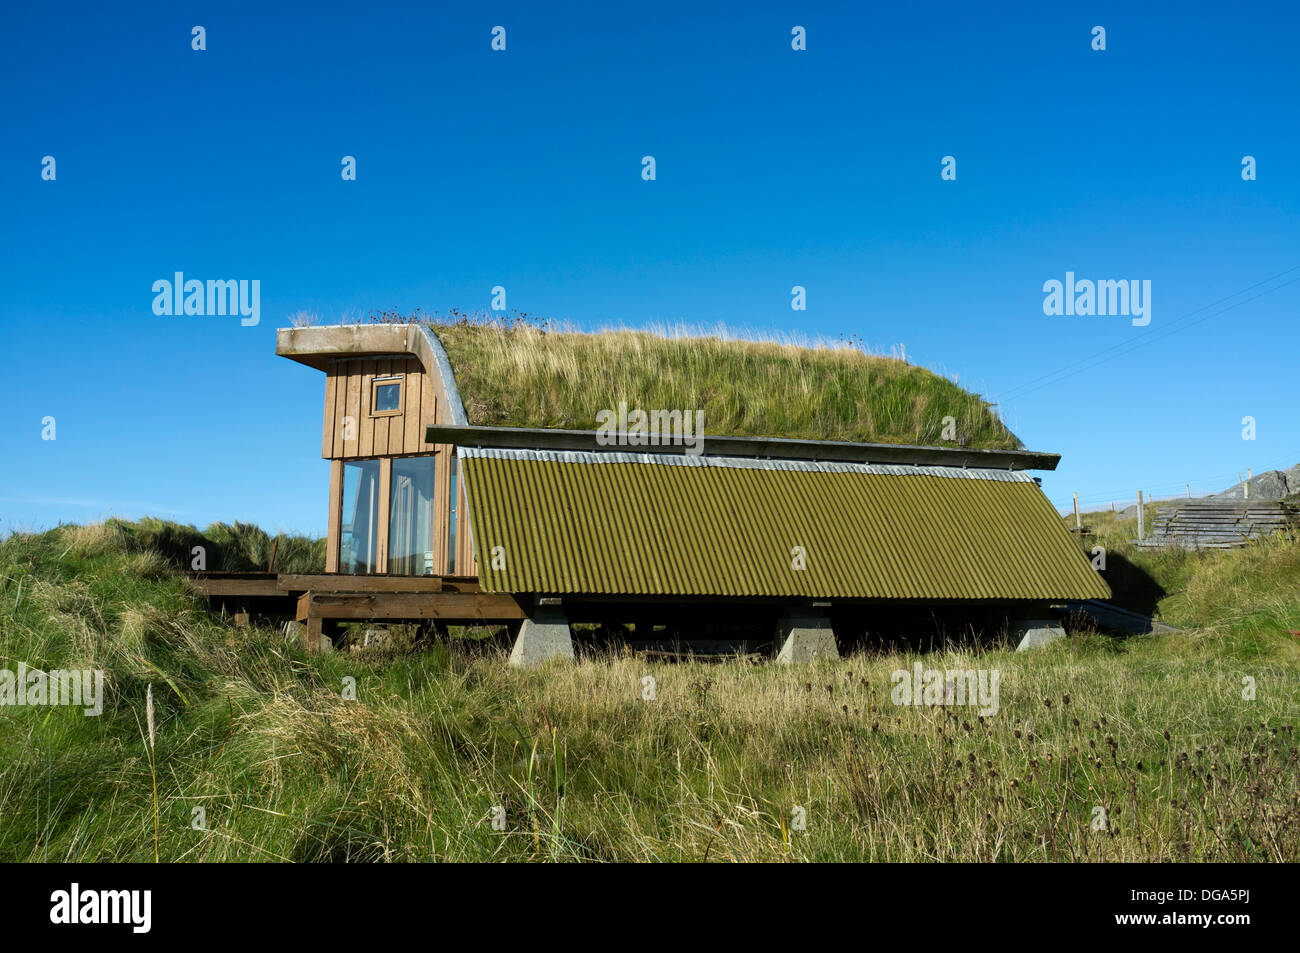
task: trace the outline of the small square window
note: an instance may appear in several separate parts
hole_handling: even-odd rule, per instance
[[[402,413],[402,380],[390,378],[377,378],[373,381],[372,388],[371,416],[387,416],[398,415]]]

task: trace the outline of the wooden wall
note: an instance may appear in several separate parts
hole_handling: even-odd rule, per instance
[[[325,459],[347,459],[415,454],[432,452],[435,446],[424,441],[425,428],[438,422],[440,407],[437,393],[439,385],[425,375],[419,361],[413,357],[398,356],[390,359],[375,358],[331,360],[327,366],[322,451]],[[370,416],[371,385],[375,376],[404,375],[403,414],[383,417]],[[346,427],[348,417],[355,423],[350,430]]]
[[[424,442],[425,427],[448,422],[447,406],[439,378],[426,374],[417,358],[401,355],[390,357],[344,358],[330,360],[327,365],[322,444],[322,457],[331,460],[330,513],[327,548],[327,572],[339,571],[338,534],[341,521],[342,461],[369,458],[381,459],[381,487],[388,488],[391,470],[387,462],[396,456],[435,455],[435,510],[439,519],[433,530],[434,574],[447,575],[452,571],[449,531],[451,508],[451,473],[453,446]],[[405,377],[402,414],[384,417],[370,417],[371,384],[375,377],[399,374]],[[457,481],[458,522],[453,571],[457,575],[476,575],[463,490]],[[387,560],[387,516],[380,520],[380,551]],[[350,431],[345,425],[349,416],[355,424]]]

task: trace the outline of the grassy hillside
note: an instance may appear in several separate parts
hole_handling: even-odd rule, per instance
[[[897,360],[867,354],[856,347],[808,347],[716,337],[671,337],[627,329],[593,334],[546,330],[524,323],[505,325],[464,320],[431,325],[447,350],[470,423],[595,430],[597,412],[627,401],[630,408],[702,410],[706,434],[784,437],[1014,449],[1021,445],[980,398],[932,372]],[[941,440],[946,415],[956,421],[956,440]]]
[[[107,674],[107,705],[99,719],[69,708],[0,708],[0,860],[153,860],[155,847],[163,860],[1300,860],[1296,719],[1300,685],[1300,647],[1278,627],[1300,628],[1300,555],[1292,544],[1155,565],[1169,591],[1168,613],[1201,626],[1175,636],[1122,641],[1086,634],[1029,654],[990,649],[927,655],[865,654],[797,669],[745,662],[672,664],[625,657],[586,659],[576,666],[524,672],[507,668],[500,650],[472,643],[309,657],[273,629],[228,627],[195,600],[164,554],[141,544],[140,527],[67,528],[0,541],[0,667],[101,667]],[[997,669],[1001,675],[1000,713],[982,720],[970,709],[894,707],[889,673],[920,658],[927,666]],[[148,686],[156,706],[156,807],[145,724]],[[1242,677],[1255,678],[1257,696],[1242,699]],[[492,830],[495,806],[505,809],[506,831]],[[806,815],[806,831],[789,829],[797,806]],[[195,807],[206,809],[206,830],[192,828]],[[644,677],[656,679],[655,700],[643,700]],[[1091,829],[1099,806],[1109,817],[1105,831]],[[344,699],[346,679],[356,679],[356,700]]]
[[[265,571],[272,566],[279,572],[324,572],[325,540],[280,534],[273,537],[256,525],[243,523],[214,523],[201,531],[192,526],[147,517],[134,523],[114,518],[100,524],[62,527],[59,531],[67,544],[61,558],[91,558],[110,553],[130,556],[123,569],[145,575],[164,572],[168,569],[237,572]],[[201,548],[204,565],[196,564],[196,547]]]
[[[1101,546],[1107,550],[1108,569],[1105,576],[1112,589],[1114,603],[1157,617],[1176,626],[1195,627],[1209,623],[1243,633],[1262,634],[1284,630],[1300,630],[1300,543],[1276,538],[1267,539],[1241,550],[1190,552],[1179,549],[1145,549],[1131,545],[1137,534],[1137,516],[1125,519],[1106,511],[1084,514],[1083,525],[1092,535],[1086,538],[1085,547]],[[1156,504],[1146,504],[1144,517],[1148,528],[1154,520]],[[1075,526],[1072,514],[1064,519],[1069,527]]]

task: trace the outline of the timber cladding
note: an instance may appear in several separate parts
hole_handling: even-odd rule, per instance
[[[424,440],[426,427],[442,422],[440,415],[445,413],[445,401],[439,399],[439,385],[426,374],[418,359],[404,355],[390,357],[342,358],[329,360],[327,364],[322,445],[322,458],[336,460],[435,452],[435,445]],[[400,412],[374,410],[372,403],[377,379],[381,384],[401,383]]]
[[[462,486],[452,490],[452,445],[426,441],[427,428],[449,423],[448,403],[439,377],[425,372],[420,360],[409,354],[329,358],[325,364],[326,380],[321,457],[332,461],[326,563],[328,571],[339,571],[339,534],[343,522],[343,461],[374,458],[380,462],[378,512],[388,514],[393,458],[405,456],[436,456],[434,506],[437,517],[431,540],[434,573],[447,573],[453,568],[470,575],[476,570],[471,535],[462,516],[453,547],[450,535],[451,512],[467,513]],[[387,572],[388,520],[386,514],[378,523],[379,573]],[[377,391],[396,382],[402,386],[394,406],[375,406]]]

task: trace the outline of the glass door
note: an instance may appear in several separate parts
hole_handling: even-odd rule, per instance
[[[355,574],[368,574],[377,572],[378,534],[378,497],[380,464],[375,460],[344,462],[344,471],[340,549],[340,571]]]
[[[435,480],[435,456],[393,458],[389,521],[388,573],[402,575],[432,575],[434,558],[433,531],[435,520],[434,496]]]

